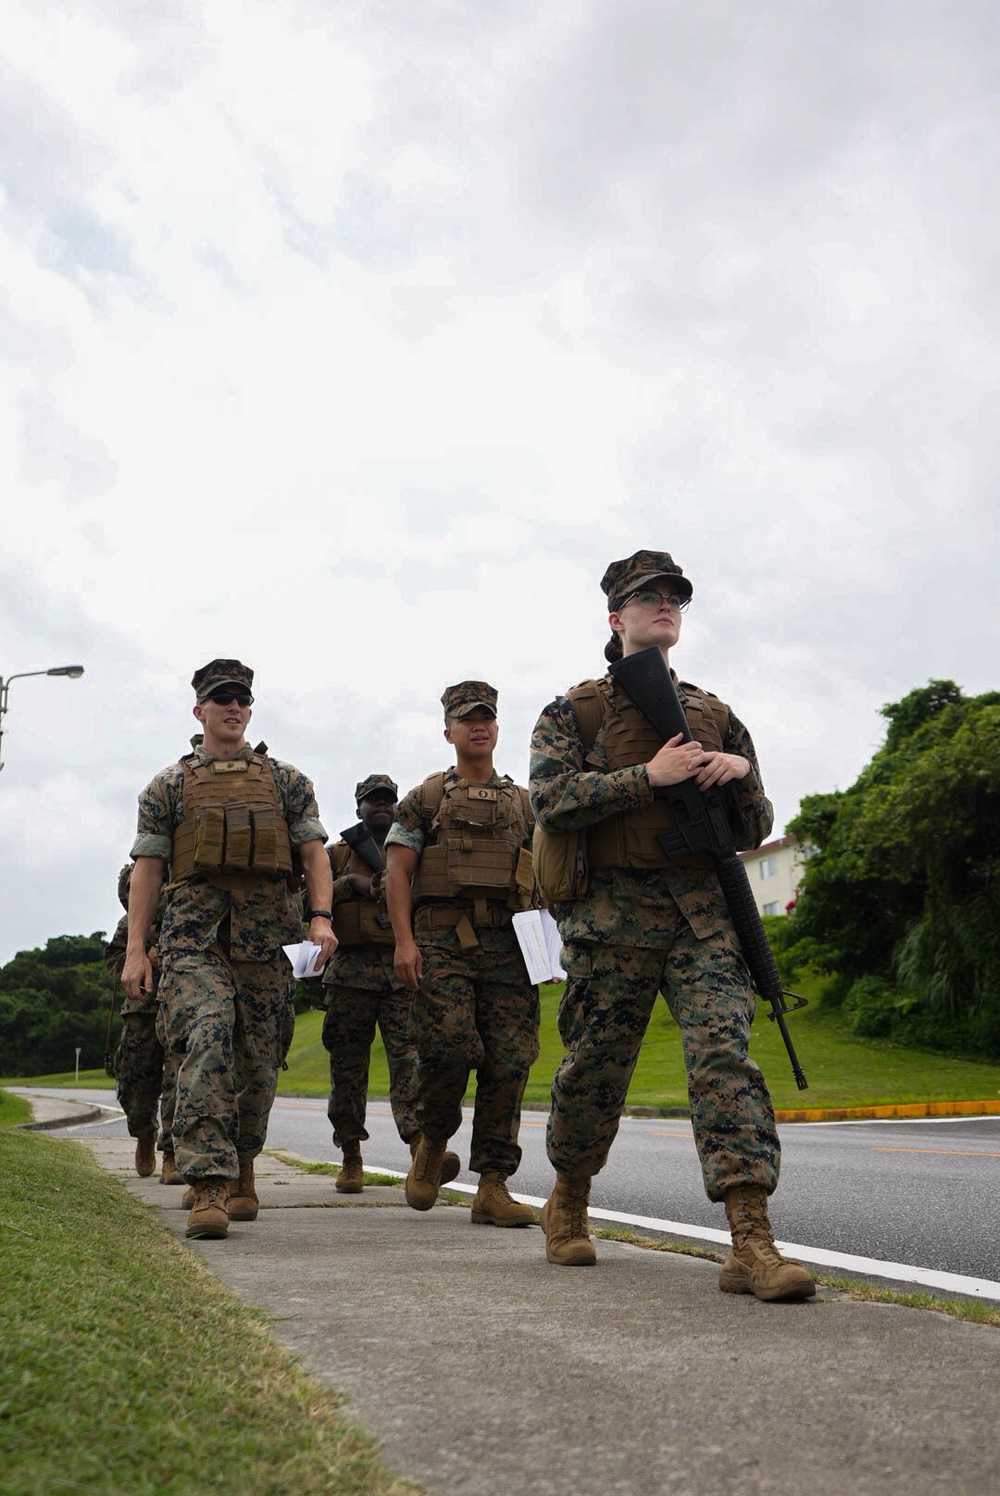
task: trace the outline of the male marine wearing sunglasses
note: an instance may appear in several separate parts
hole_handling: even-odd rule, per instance
[[[170,879],[158,944],[160,983],[166,1041],[179,1060],[173,1132],[176,1165],[192,1190],[187,1236],[224,1238],[230,1220],[253,1221],[259,1211],[252,1166],[263,1145],[289,1030],[291,971],[281,946],[301,939],[300,875],[305,875],[310,940],[321,947],[321,964],[337,947],[331,926],[332,880],[318,808],[310,780],[298,770],[248,746],[245,735],[251,716],[253,671],[236,659],[215,659],[195,673],[192,682],[204,741],[180,762],[158,773],[140,796],[129,904],[128,948],[121,981],[131,997],[150,987],[153,979],[144,944],[169,863]]]

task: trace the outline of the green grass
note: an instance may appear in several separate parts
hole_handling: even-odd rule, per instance
[[[32,1121],[32,1110],[30,1104],[25,1098],[0,1090],[0,1127],[12,1126]]]
[[[194,1496],[202,1493],[265,1496],[394,1496],[418,1490],[381,1470],[374,1442],[341,1420],[338,1399],[270,1340],[264,1317],[245,1307],[119,1183],[100,1170],[83,1147],[34,1133],[0,1131],[0,1226],[4,1241],[4,1293],[0,1299],[0,1464],[4,1496],[48,1496],[71,1491],[103,1496]]]
[[[801,983],[810,1005],[788,1018],[788,1025],[810,1087],[798,1092],[776,1025],[765,1018],[768,1007],[761,1002],[753,1031],[752,1052],[763,1069],[778,1109],[806,1107],[837,1108],[913,1102],[1000,1099],[1000,1066],[956,1059],[851,1036],[838,1027],[835,1012],[819,1004],[820,982]],[[657,1003],[645,1038],[628,1098],[630,1105],[667,1110],[687,1107],[687,1091],[678,1031],[662,1001]],[[328,1055],[321,1042],[322,1012],[313,1009],[298,1016],[288,1067],[279,1079],[279,1094],[326,1096],[329,1088]],[[525,1099],[528,1104],[548,1104],[551,1080],[563,1052],[555,1024],[561,986],[548,984],[541,989],[542,1019],[539,1056],[529,1078]],[[383,1097],[388,1094],[388,1067],[379,1037],[372,1049],[369,1094]],[[113,1083],[102,1070],[81,1072],[80,1085],[112,1088]],[[33,1084],[66,1086],[73,1083],[73,1073],[31,1078]]]
[[[797,1090],[777,1026],[763,1015],[770,1009],[761,1002],[753,1032],[752,1053],[765,1072],[776,1106],[835,1108],[911,1102],[958,1100],[995,1100],[1000,1098],[1000,1065],[979,1064],[858,1039],[839,1030],[833,1014],[818,1003],[819,983],[802,985],[811,1003],[787,1020],[809,1087],[804,1093]],[[687,1107],[687,1090],[678,1029],[660,1000],[647,1031],[628,1098],[630,1105],[666,1109]],[[282,1074],[278,1090],[287,1094],[326,1095],[329,1087],[328,1056],[321,1042],[322,1014],[314,1011],[299,1015],[287,1071]],[[548,984],[541,989],[542,1018],[539,1056],[529,1078],[525,1099],[527,1103],[548,1104],[552,1076],[564,1052],[555,1025],[561,986]],[[369,1091],[374,1096],[388,1095],[388,1068],[378,1036],[372,1051]]]

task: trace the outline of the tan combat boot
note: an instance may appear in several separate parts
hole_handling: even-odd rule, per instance
[[[425,1211],[432,1208],[438,1195],[445,1152],[445,1143],[434,1141],[421,1133],[411,1146],[413,1158],[405,1183],[405,1194],[408,1204],[416,1210]]]
[[[725,1207],[732,1234],[733,1245],[724,1263],[719,1280],[720,1290],[733,1293],[752,1293],[764,1301],[804,1299],[815,1294],[815,1281],[800,1262],[782,1257],[775,1246],[768,1215],[766,1190],[756,1184],[731,1187],[725,1194]]]
[[[150,1131],[141,1133],[137,1138],[135,1152],[135,1167],[138,1177],[148,1177],[155,1172],[156,1165],[155,1132]]]
[[[503,1176],[495,1172],[485,1172],[481,1177],[477,1193],[472,1203],[471,1219],[473,1223],[505,1227],[530,1226],[535,1223],[535,1215],[530,1206],[515,1201],[510,1194]]]
[[[587,1209],[590,1191],[590,1178],[585,1176],[573,1177],[557,1171],[555,1186],[540,1214],[540,1223],[546,1234],[546,1254],[549,1262],[558,1265],[595,1265],[597,1258],[596,1250],[590,1237]]]
[[[440,1174],[440,1185],[444,1186],[454,1180],[461,1170],[461,1162],[459,1156],[451,1150],[446,1150],[443,1156]],[[408,1144],[411,1152],[411,1157],[415,1155],[416,1148],[421,1135],[417,1134]]]
[[[176,1166],[174,1155],[164,1151],[160,1179],[161,1184],[179,1186],[184,1184],[183,1178]]]
[[[338,1193],[361,1193],[364,1187],[362,1154],[359,1140],[350,1140],[342,1144],[343,1162],[335,1183],[335,1188]]]
[[[248,1222],[256,1220],[259,1209],[259,1201],[255,1186],[253,1158],[241,1162],[239,1179],[229,1183],[228,1216],[231,1221]]]
[[[194,1198],[185,1233],[188,1238],[225,1238],[228,1232],[229,1216],[227,1205],[229,1186],[228,1179],[216,1176],[199,1180],[193,1187]]]

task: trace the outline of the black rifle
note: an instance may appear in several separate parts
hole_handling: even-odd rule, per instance
[[[749,884],[746,869],[736,850],[723,792],[716,788],[701,791],[692,779],[672,786],[656,788],[655,795],[668,800],[676,826],[658,834],[657,838],[668,857],[710,852],[754,987],[771,1006],[768,1018],[776,1022],[787,1050],[798,1089],[807,1089],[807,1084],[783,1016],[806,1005],[806,999],[784,990]],[[685,743],[693,738],[662,652],[655,646],[636,652],[611,665],[610,673],[665,742],[680,733]],[[790,1006],[785,998],[795,998]]]
[[[340,833],[342,840],[363,859],[374,873],[385,871],[386,864],[377,843],[361,821]]]

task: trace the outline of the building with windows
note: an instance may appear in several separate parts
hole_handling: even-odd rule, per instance
[[[741,853],[758,911],[761,915],[786,914],[795,903],[800,883],[804,852],[793,836],[788,835],[766,843],[754,851]]]

